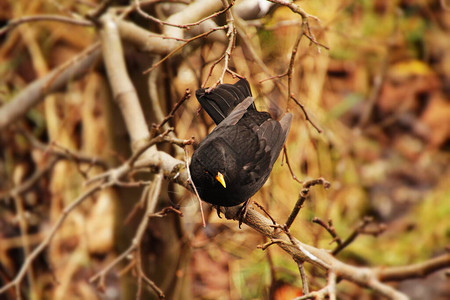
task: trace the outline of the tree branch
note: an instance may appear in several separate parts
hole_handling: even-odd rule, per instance
[[[66,86],[66,84],[72,80],[77,79],[85,75],[93,66],[100,56],[100,43],[96,43],[72,59],[60,66],[56,68],[44,77],[33,82],[24,89],[12,100],[0,107],[0,130],[26,114],[31,108],[37,104],[47,95],[60,90]]]
[[[129,77],[125,62],[118,26],[112,16],[106,14],[99,19],[102,25],[100,32],[100,36],[102,43],[102,48],[103,58],[114,100],[117,102],[125,122],[129,134],[130,134],[133,152],[137,149],[138,145],[149,139],[150,135],[136,91]]]
[[[369,268],[352,266],[340,261],[330,254],[327,250],[318,248],[302,243],[284,231],[274,227],[271,221],[253,209],[249,209],[246,218],[242,221],[255,230],[267,237],[272,241],[270,244],[276,244],[285,251],[296,261],[302,261],[310,263],[329,272],[334,272],[337,277],[357,284],[362,287],[373,289],[376,292],[390,299],[401,300],[409,299],[405,295],[386,284],[383,282],[394,280],[398,278],[404,279],[409,278],[414,278],[421,274],[429,274],[430,272],[450,266],[450,257],[448,254],[438,259],[434,259],[422,264],[415,265],[410,269],[406,268],[410,272],[403,272],[401,267]],[[239,219],[239,207],[232,207],[221,210],[227,218],[237,220]]]

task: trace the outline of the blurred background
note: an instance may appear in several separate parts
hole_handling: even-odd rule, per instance
[[[336,257],[346,262],[362,266],[395,266],[420,262],[444,252],[450,241],[450,5],[447,0],[365,0],[295,1],[303,10],[319,19],[309,18],[311,33],[322,46],[314,44],[303,35],[293,67],[291,92],[305,107],[313,123],[321,129],[321,134],[308,122],[299,106],[287,96],[287,77],[273,78],[286,72],[301,25],[301,17],[285,7],[274,6],[261,18],[242,20],[236,16],[237,38],[230,62],[230,69],[249,80],[258,108],[277,115],[289,110],[295,116],[287,144],[290,166],[298,179],[305,180],[322,177],[332,183],[331,188],[315,187],[291,229],[293,235],[303,242],[322,248],[334,249],[333,238],[321,227],[311,221],[315,216],[326,222],[331,219],[338,234],[345,239],[367,215],[373,217],[373,226],[385,230],[360,236]],[[85,190],[86,179],[118,165],[130,156],[130,142],[118,108],[113,101],[103,65],[99,62],[79,80],[73,80],[63,91],[49,95],[22,118],[0,132],[0,282],[2,286],[13,278],[31,250],[45,238],[47,231],[67,206]],[[165,292],[168,299],[291,299],[301,294],[301,283],[296,262],[274,245],[264,252],[256,246],[266,242],[262,236],[245,226],[240,230],[236,222],[220,219],[206,203],[207,226],[203,229],[197,199],[184,188],[165,181],[157,208],[179,206],[185,216],[172,215],[151,219],[142,246],[142,263],[148,276]],[[128,260],[108,273],[104,291],[88,280],[129,246],[143,213],[143,209],[133,209],[140,198],[142,187],[118,187],[101,191],[72,212],[49,246],[30,267],[25,279],[18,288],[25,299],[134,299],[138,289],[134,274],[127,268]],[[214,86],[222,71],[223,62],[210,71],[228,45],[219,39],[199,39],[185,47],[147,75],[142,73],[162,58],[124,43],[127,66],[138,92],[149,126],[167,114],[188,88],[193,92],[201,86]],[[57,22],[33,22],[18,26],[0,36],[0,101],[5,104],[35,80],[42,77],[98,40],[96,29]],[[264,206],[279,223],[285,223],[303,187],[293,179],[281,155],[267,183],[252,199]],[[0,23],[5,26],[9,20],[31,15],[53,14],[67,16],[84,15],[100,4],[95,1],[62,0],[0,1]],[[202,110],[193,95],[176,113],[170,124],[178,138],[200,141],[214,128],[212,121]],[[394,285],[413,299],[450,299],[449,271],[440,271],[424,279],[405,281]],[[375,294],[342,281],[338,286],[338,299],[378,299]],[[50,149],[69,150],[102,163],[83,164],[75,159],[55,160]],[[154,32],[161,32],[160,26],[132,11],[126,19]],[[326,285],[326,274],[306,265],[313,290]],[[143,5],[144,11],[163,19],[169,4],[154,2]],[[8,192],[42,171],[42,175],[27,191],[13,196]],[[183,161],[185,153],[175,146],[158,147]],[[111,5],[119,10],[132,4],[126,1],[113,1]],[[0,295],[0,299],[16,299],[17,289]],[[155,298],[151,290],[144,286],[141,299]],[[233,83],[239,80],[227,74],[224,82]],[[218,25],[226,23],[223,15],[215,19]],[[152,174],[143,174],[137,179],[152,179]]]

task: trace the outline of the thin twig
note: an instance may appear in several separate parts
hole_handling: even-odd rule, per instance
[[[308,280],[304,266],[304,262],[299,262],[298,260],[297,263],[302,281],[303,287],[303,293],[304,295],[309,294],[309,287]]]
[[[8,31],[13,29],[18,26],[22,24],[34,22],[48,21],[55,22],[60,22],[80,26],[94,26],[93,22],[85,20],[79,20],[68,17],[57,15],[48,15],[40,14],[33,16],[26,16],[18,18],[19,19],[10,20],[7,25],[0,29],[0,36],[4,34]]]
[[[299,106],[303,113],[307,122],[308,122],[315,128],[318,133],[322,133],[323,132],[310,118],[305,106],[294,97],[295,96],[291,94],[290,96],[293,101]]]
[[[98,24],[98,19],[107,11],[111,4],[112,4],[113,0],[103,0],[97,7],[96,9],[95,9],[90,13],[85,16],[94,22]]]
[[[191,28],[191,27],[199,25],[207,20],[214,18],[224,13],[229,11],[232,6],[234,5],[234,1],[228,5],[223,9],[208,16],[196,22],[194,22],[187,24],[177,24],[164,21],[157,18],[143,11],[140,5],[140,1],[138,0],[134,0],[134,6],[140,15],[141,15],[145,18],[162,25],[170,26],[188,30],[192,29]]]
[[[34,172],[32,176],[25,181],[10,190],[0,193],[0,199],[2,199],[19,196],[27,192],[37,184],[41,178],[42,178],[53,169],[56,164],[61,158],[52,158],[45,166],[44,168],[39,168]]]
[[[169,113],[159,124],[154,127],[156,131],[159,131],[170,119],[174,117],[175,113],[183,104],[186,100],[190,99],[191,95],[191,93],[190,89],[186,89],[184,94],[182,98],[177,102]]]
[[[174,49],[168,54],[163,58],[151,67],[144,71],[143,74],[146,74],[150,72],[161,65],[162,63],[171,57],[177,52],[182,49],[186,46],[193,41],[207,36],[216,31],[225,29],[229,26],[228,25],[224,25],[219,27],[213,28],[208,31],[198,35],[186,40],[186,43],[180,45]],[[159,36],[160,37],[164,38],[165,37]]]
[[[146,201],[146,211],[144,215],[133,239],[129,247],[105,267],[100,271],[89,279],[90,282],[94,282],[98,280],[100,288],[105,288],[104,284],[106,275],[109,271],[124,259],[134,252],[140,244],[145,233],[147,229],[151,214],[153,214],[155,205],[160,194],[163,177],[161,172],[157,175],[156,175],[151,188],[148,194]]]
[[[135,163],[144,152],[151,147],[156,144],[164,142],[166,140],[164,139],[168,134],[169,132],[173,131],[173,127],[166,130],[166,131],[152,139],[148,141],[144,144],[139,147],[133,154],[128,161],[129,164],[131,168],[133,167]]]
[[[299,45],[304,34],[307,26],[307,19],[303,17],[302,22],[302,26],[300,27],[300,31],[297,37],[291,52],[291,55],[288,67],[286,74],[288,78],[288,91],[287,96],[288,94],[286,106],[287,107],[291,98],[290,95],[292,95],[292,80],[295,62],[295,60]]]
[[[14,197],[17,214],[17,219],[19,220],[20,236],[21,238],[24,257],[28,257],[31,251],[30,248],[29,237],[28,233],[29,229],[29,225],[27,219],[25,215],[26,213],[24,205],[24,198],[20,195],[16,195],[18,196]],[[33,264],[31,264],[27,270],[27,277],[29,288],[31,293],[35,292],[36,294],[36,289]]]
[[[130,212],[125,219],[123,223],[125,224],[129,224],[130,222],[137,213],[138,211],[144,207],[145,203],[145,201],[148,197],[148,195],[150,191],[150,187],[151,185],[150,184],[146,186],[145,187],[141,194],[140,200],[135,204],[133,208]]]
[[[187,151],[186,147],[185,149],[185,162],[186,170],[188,174],[188,178],[189,184],[194,192],[198,201],[199,206],[202,219],[202,223],[203,227],[206,227],[206,223],[201,199],[199,195],[196,187],[193,181],[191,176],[189,167],[190,163],[189,157]]]
[[[165,299],[165,295],[163,291],[151,280],[142,272],[140,275],[144,280],[158,296],[160,300],[161,299]]]
[[[288,155],[287,147],[288,146],[284,145],[283,150],[285,160],[291,175],[291,176],[293,179],[294,180],[300,184],[304,184],[302,183],[304,182],[299,179],[298,178],[294,172],[290,163]]]
[[[294,221],[302,207],[309,195],[309,189],[308,189],[305,188],[300,191],[299,196],[295,205],[285,224],[286,228],[290,228],[290,227]]]
[[[131,172],[136,170],[152,168],[155,171],[160,170],[162,162],[159,160],[155,161],[152,157],[146,158],[148,157],[142,158],[143,154],[148,149],[154,145],[159,143],[170,142],[182,146],[188,145],[193,143],[193,139],[185,140],[171,138],[166,135],[174,129],[171,128],[159,135],[147,142],[141,145],[131,157],[121,165],[118,167],[97,175],[86,181],[86,186],[98,182],[112,181],[116,183],[120,182],[120,178]],[[175,180],[180,176],[179,167],[181,165],[186,165],[181,161],[175,160],[172,162],[176,165],[169,164],[172,169],[164,171],[170,172],[170,179]],[[157,157],[164,154],[158,151],[154,156]],[[175,170],[179,170],[176,174],[172,174]],[[183,182],[182,184],[187,186],[187,184]]]
[[[46,154],[50,154],[55,156],[59,158],[73,161],[77,164],[84,164],[95,165],[105,169],[109,168],[107,162],[102,159],[98,157],[93,157],[87,156],[82,153],[78,151],[69,149],[60,145],[53,141],[49,144],[43,143],[36,138],[33,134],[26,130],[19,129],[19,133],[23,135],[31,144],[33,147],[42,151]]]
[[[236,41],[236,29],[234,23],[234,18],[232,13],[230,9],[226,12],[228,29],[227,36],[229,41],[223,57],[224,61],[224,66],[220,77],[219,78],[218,83],[221,84],[224,82],[224,77],[226,73],[226,72],[230,72],[231,74],[235,73],[229,69],[229,64],[233,50],[234,50]],[[223,5],[225,6],[228,4],[227,0],[222,0]],[[234,4],[234,0],[231,4],[231,5]]]
[[[316,17],[307,13],[297,5],[289,1],[285,0],[268,0],[274,3],[289,7],[292,11],[302,16],[302,24],[300,28],[300,32],[298,35],[291,52],[290,63],[289,61],[288,69],[283,73],[279,75],[271,76],[270,79],[281,78],[287,75],[288,79],[287,106],[291,98],[296,104],[300,107],[304,114],[307,121],[316,129],[318,133],[321,133],[322,131],[310,118],[307,111],[303,104],[302,104],[297,100],[292,92],[291,87],[292,77],[295,60],[299,45],[303,36],[305,36],[313,42],[314,44],[319,45],[327,49],[329,48],[321,44],[315,39],[314,35],[311,31],[309,21],[309,17],[318,21],[320,20]]]
[[[333,223],[331,219],[328,220],[328,224],[324,222],[324,221],[317,217],[312,218],[312,222],[317,224],[323,227],[333,238],[333,239],[330,243],[336,242],[339,246],[340,245],[342,244],[342,240],[336,231],[333,225]]]
[[[364,217],[363,219],[355,229],[341,244],[337,245],[337,246],[332,252],[333,255],[336,255],[344,249],[349,245],[361,234],[370,234],[375,235],[379,234],[383,231],[385,230],[385,225],[381,224],[382,225],[378,226],[376,230],[368,232],[365,231],[367,226],[373,222],[373,218],[371,217]]]
[[[322,178],[317,178],[319,179],[315,179],[307,181],[303,183],[303,189],[299,192],[299,197],[293,209],[284,226],[285,226],[284,230],[288,230],[294,221],[302,207],[304,203],[309,196],[309,188],[315,185],[319,185],[319,184],[324,186],[324,188],[328,188],[330,187],[330,183],[324,179]]]
[[[255,201],[253,201],[253,205],[254,204],[263,211],[268,218],[272,220],[273,224],[275,225],[277,224],[275,220],[269,213],[262,205]]]

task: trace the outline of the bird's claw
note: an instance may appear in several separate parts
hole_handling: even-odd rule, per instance
[[[248,209],[250,202],[250,200],[247,200],[241,207],[239,210],[238,214],[239,216],[239,229],[241,229],[241,226],[247,215]]]
[[[217,214],[217,216],[221,219],[222,218],[220,212],[221,214],[220,207],[221,206],[215,206]]]

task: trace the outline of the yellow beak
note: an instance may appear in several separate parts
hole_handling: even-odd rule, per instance
[[[218,172],[218,173],[215,178],[217,181],[221,183],[224,188],[226,188],[226,184],[225,179],[222,173]]]

